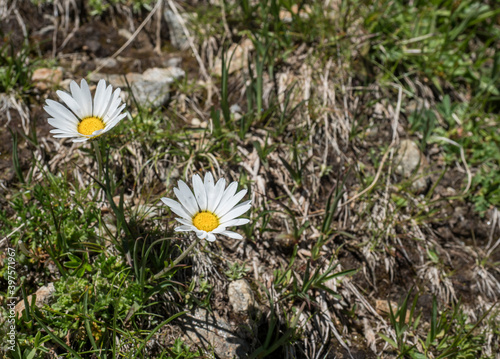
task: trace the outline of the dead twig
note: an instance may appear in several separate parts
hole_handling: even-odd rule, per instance
[[[182,27],[184,33],[188,41],[192,51],[200,67],[200,70],[207,83],[208,90],[209,96],[207,96],[207,107],[211,106],[211,96],[212,80],[208,73],[204,64],[194,44],[193,38],[190,34],[185,24],[184,20],[179,13],[175,5],[172,0],[167,0],[170,7],[173,13],[174,13]]]
[[[89,76],[93,74],[98,73],[101,69],[107,65],[110,60],[116,58],[123,50],[129,46],[132,41],[136,38],[139,33],[143,28],[151,19],[152,17],[160,7],[163,0],[159,0],[156,4],[155,6],[144,20],[132,35],[115,53],[101,63],[101,65],[96,68]]]

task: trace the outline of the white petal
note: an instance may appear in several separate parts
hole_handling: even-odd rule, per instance
[[[89,87],[85,79],[82,79],[81,84],[81,90],[82,96],[86,105],[86,110],[89,114],[93,114],[92,96],[91,95]]]
[[[95,114],[95,116],[102,119],[106,113],[111,104],[110,102],[112,94],[112,87],[110,84],[106,89],[103,94],[103,98],[101,100],[101,108],[99,112]]]
[[[72,95],[75,100],[80,106],[82,110],[82,113],[87,114],[87,116],[92,116],[92,101],[89,87],[85,79],[82,79],[81,84],[81,89],[74,80],[70,84],[70,88]]]
[[[71,81],[70,85],[71,95],[75,101],[79,104],[81,109],[84,110],[83,98],[81,95],[81,90],[77,83],[75,81]]]
[[[113,104],[109,109],[104,115],[102,119],[105,124],[107,124],[115,119],[119,113],[117,110],[118,110],[120,103],[116,104]],[[125,107],[123,103],[122,108],[122,109]]]
[[[112,121],[108,122],[107,126],[106,124],[106,129],[109,130],[116,126],[127,114],[125,113],[117,117]]]
[[[220,223],[224,223],[241,215],[247,211],[251,208],[251,200],[244,202],[235,207],[222,217],[220,219]]]
[[[110,112],[104,116],[104,117],[103,121],[106,123],[113,121],[123,110],[126,106],[126,104],[122,104],[121,106],[116,108],[112,113]]]
[[[194,196],[190,189],[184,181],[180,180],[178,182],[178,189],[174,187],[174,192],[182,205],[183,205],[191,216],[194,216],[199,210],[198,205]]]
[[[66,138],[77,137],[73,134],[67,133],[59,133],[61,134],[56,134],[52,137],[57,138]],[[75,142],[74,140],[73,142]]]
[[[215,210],[219,204],[222,197],[224,193],[225,184],[226,182],[224,178],[220,178],[222,179],[219,179],[215,186],[213,193],[214,194],[213,199],[208,200],[208,210],[215,213]]]
[[[207,172],[205,175],[204,179],[204,183],[205,189],[208,196],[208,193],[213,192],[215,185],[213,176],[211,172]]]
[[[193,176],[192,181],[194,191],[200,210],[204,211],[205,210],[207,209],[207,196],[206,194],[204,185],[199,175],[197,175],[197,174]]]
[[[106,83],[104,79],[101,79],[98,83],[95,94],[94,95],[94,101],[93,116],[98,117],[100,113],[104,110],[107,104],[104,103],[104,98],[106,90]]]
[[[192,225],[192,221],[191,219],[179,218],[175,218],[176,220],[182,224],[187,225],[191,225],[192,227],[193,223]]]
[[[80,134],[76,132],[72,131],[68,131],[56,129],[57,130],[51,130],[50,133],[57,135],[65,135],[65,137],[80,137]]]
[[[201,239],[205,239],[207,237],[208,233],[204,231],[197,231],[196,233],[197,237]]]
[[[224,232],[226,229],[226,227],[222,225],[219,225],[216,229],[212,230],[211,233],[218,234]]]
[[[209,210],[212,208],[215,197],[217,194],[215,191],[215,185],[213,176],[211,172],[207,172],[205,175],[204,182],[205,191],[207,196],[207,208],[205,209]]]
[[[85,114],[82,110],[81,106],[80,105],[72,96],[67,93],[63,91],[60,90],[56,92],[57,94],[60,98],[78,118],[82,119],[86,117],[90,114]]]
[[[182,226],[176,227],[174,230],[174,231],[179,232],[184,232],[193,231],[193,227],[191,226],[184,225]]]
[[[118,88],[113,92],[113,95],[110,101],[109,100],[109,105],[107,109],[103,115],[103,119],[105,123],[110,120],[114,117],[115,113],[120,106],[121,102],[121,98],[119,97],[121,90],[122,89]]]
[[[161,198],[162,202],[168,206],[169,206],[172,211],[181,217],[186,219],[190,219],[191,217],[179,203],[171,199],[167,198],[163,197],[165,198]]]
[[[211,233],[207,233],[207,237],[206,240],[210,242],[212,242],[216,240],[216,239],[215,235]]]
[[[77,126],[64,120],[62,119],[53,118],[49,118],[48,121],[49,124],[55,128],[69,131],[73,131],[77,130]]]
[[[235,239],[243,239],[243,237],[239,234],[235,232],[229,231],[225,231],[220,233],[220,234]]]
[[[85,137],[81,137],[79,138],[73,139],[72,142],[84,142],[88,140],[89,139]],[[56,137],[55,135],[54,137]]]
[[[226,201],[225,204],[223,201],[216,210],[216,214],[219,218],[222,217],[238,204],[241,199],[246,195],[247,191],[248,190],[244,189],[236,194],[236,195]]]
[[[220,222],[220,226],[229,227],[234,226],[238,226],[246,224],[250,222],[250,220],[245,218],[238,218],[236,219],[228,220],[228,221],[221,223]]]
[[[90,135],[87,137],[91,138],[101,135],[103,133],[107,132],[107,129],[100,129],[95,131]]]
[[[232,182],[223,193],[218,206],[219,207],[223,205],[231,198],[233,197],[236,192],[238,184],[237,182]],[[217,213],[217,208],[213,211],[216,213]]]
[[[76,125],[78,125],[79,121],[71,111],[67,108],[61,104],[55,101],[48,99],[47,98],[46,102],[48,106],[45,106],[44,109],[49,115],[55,118],[57,118],[65,120]]]
[[[70,134],[79,136],[77,132],[61,129],[54,129],[49,131],[49,132],[55,134]]]

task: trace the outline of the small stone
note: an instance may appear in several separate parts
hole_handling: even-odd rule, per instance
[[[116,195],[118,196],[114,196],[113,199],[114,204],[118,207],[120,205],[121,197],[120,195]],[[124,195],[123,197],[123,201],[124,205],[130,202],[132,196],[128,195]]]
[[[182,62],[182,58],[180,57],[174,57],[167,59],[163,62],[161,63],[166,67],[178,67],[180,66]]]
[[[95,61],[97,67],[101,67],[105,69],[112,69],[117,67],[118,65],[118,61],[114,58],[108,57],[106,58],[96,58]]]
[[[146,70],[143,74],[143,80],[147,81],[160,82],[166,83],[170,84],[181,78],[185,76],[185,71],[177,67],[168,67],[166,68],[151,68]]]
[[[119,29],[118,32],[119,35],[124,38],[128,40],[134,35],[129,31],[126,29]]]
[[[139,105],[145,107],[157,107],[165,105],[168,101],[170,97],[170,84],[186,75],[183,69],[175,67],[169,67],[165,68],[151,68],[147,70],[142,74],[133,72],[125,74],[126,82],[123,75],[113,74],[92,74],[88,80],[95,82],[104,79],[114,87],[126,88],[128,82],[131,88],[135,98]],[[124,98],[125,102],[128,99]]]
[[[47,286],[43,286],[35,292],[36,296],[36,300],[35,305],[40,308],[45,304],[49,303],[55,291],[54,283],[49,283]],[[20,317],[25,309],[25,305],[24,300],[20,300],[15,307],[15,311]],[[29,304],[31,305],[33,300],[33,295],[29,295],[27,299]]]
[[[397,165],[395,171],[398,174],[403,176],[407,178],[411,176],[416,169],[420,167],[422,154],[416,143],[410,140],[402,140],[397,153],[396,162]]]
[[[239,121],[242,117],[242,113],[241,115],[242,110],[240,106],[238,104],[234,104],[230,106],[230,111],[233,116],[233,117],[235,121]]]
[[[64,79],[59,83],[59,87],[69,92],[70,90],[70,85],[72,81],[75,81],[72,79]]]
[[[393,313],[395,313],[397,309],[397,303],[393,302],[390,302],[390,306],[389,308],[389,303],[385,300],[376,300],[375,305],[376,303],[376,311],[381,315],[385,315],[390,314],[390,310],[392,309]]]
[[[229,302],[236,313],[243,314],[250,314],[254,309],[254,304],[255,302],[253,292],[248,282],[244,279],[240,279],[230,283],[228,289]]]
[[[189,43],[185,33],[184,32],[183,25],[176,14],[168,9],[164,11],[164,17],[169,28],[170,40],[174,47],[180,50],[185,50],[189,48]],[[192,15],[185,13],[180,15],[185,23],[189,21]]]
[[[303,19],[307,19],[310,15],[312,12],[311,6],[307,5],[303,6],[299,13],[299,9],[298,5],[294,4],[291,8],[292,13],[286,10],[281,10],[279,13],[279,18],[285,23],[291,23],[293,20],[292,12],[295,15],[299,14],[299,16]]]
[[[242,40],[241,44],[235,44],[231,45],[226,53],[226,62],[225,66],[227,67],[229,62],[228,74],[231,74],[242,69],[246,67],[248,63],[249,52],[254,49],[253,43],[249,38]],[[220,77],[222,76],[222,59],[217,57],[213,70],[213,74]]]
[[[396,313],[398,309],[398,305],[396,302],[390,301],[390,308],[387,300],[376,300],[376,310],[380,315],[389,316],[391,312],[391,308],[393,314],[397,314]],[[409,319],[410,312],[408,309],[406,315],[405,319],[405,323],[407,323]],[[397,320],[395,321],[399,321],[399,317],[395,319]]]
[[[250,349],[248,343],[242,339],[234,335],[234,328],[226,321],[216,313],[212,316],[208,311],[198,308],[194,314],[188,314],[181,318],[182,325],[185,335],[184,340],[203,348],[211,347],[218,358],[224,359],[246,358]]]
[[[39,68],[33,72],[31,80],[34,84],[34,86],[40,90],[45,90],[49,87],[53,87],[58,85],[62,81],[63,71],[59,68],[55,69],[45,68]]]
[[[230,106],[230,112],[233,114],[237,113],[241,113],[242,111],[241,107],[237,104],[234,104]]]
[[[297,241],[292,234],[286,233],[280,233],[274,236],[274,244],[280,248],[283,249],[290,249],[294,247],[297,243]]]
[[[427,160],[420,150],[418,146],[414,141],[406,139],[401,141],[395,160],[396,167],[395,169],[395,173],[404,177],[407,178],[414,176],[414,180],[412,184],[412,189],[417,193],[423,192],[427,188],[429,179],[429,177],[423,174],[427,167]]]
[[[138,81],[131,84],[131,88],[135,98],[139,105],[145,107],[150,107],[150,108],[162,106],[166,104],[170,97],[169,93],[170,89],[168,84],[164,83],[149,81]]]
[[[193,118],[191,121],[191,126],[198,128],[207,128],[207,121],[201,121],[201,120],[197,118]]]

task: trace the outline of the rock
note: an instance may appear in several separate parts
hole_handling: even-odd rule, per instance
[[[201,121],[201,120],[197,118],[193,118],[191,121],[191,126],[199,128],[207,128],[207,121]]]
[[[107,83],[112,85],[114,88],[119,87],[123,90],[127,85],[127,80],[129,84],[135,81],[140,81],[142,78],[142,74],[132,72],[125,75],[113,74],[92,73],[87,79],[93,82],[97,82],[102,79],[106,80]]]
[[[306,19],[311,15],[312,11],[311,7],[308,5],[303,6],[299,13],[299,9],[298,5],[294,4],[291,8],[291,12],[290,12],[286,10],[281,10],[279,13],[279,18],[285,23],[291,23],[293,20],[293,15],[295,15],[299,14],[299,15],[302,19]]]
[[[59,83],[59,87],[63,89],[68,92],[70,91],[70,83],[75,80],[71,79],[64,79]]]
[[[401,141],[395,160],[396,167],[395,169],[395,173],[406,178],[415,177],[411,187],[416,193],[421,193],[428,187],[429,177],[424,175],[424,171],[426,170],[428,164],[426,159],[414,141],[406,139]]]
[[[180,57],[174,57],[167,59],[163,62],[161,63],[166,67],[178,67],[180,66],[182,62],[182,58]]]
[[[395,315],[398,309],[398,304],[395,302],[391,301],[390,304],[390,308],[387,300],[376,300],[376,310],[380,315],[389,316],[392,308],[393,315],[394,313]],[[408,323],[410,312],[408,309],[406,315],[405,319],[405,323]],[[399,317],[395,319],[397,320],[395,321],[399,321]]]
[[[179,79],[185,77],[185,71],[177,67],[168,67],[166,68],[152,68],[148,69],[142,74],[143,80],[147,81],[167,83],[170,84]]]
[[[46,286],[43,286],[35,292],[36,296],[36,300],[35,305],[40,308],[45,304],[49,303],[55,291],[54,283],[50,283]],[[15,307],[16,316],[18,314],[20,317],[25,309],[25,305],[24,300],[20,300]],[[29,295],[27,299],[29,304],[31,305],[33,300],[33,295]]]
[[[45,90],[49,87],[53,87],[58,85],[62,80],[63,73],[61,68],[54,69],[46,68],[39,68],[33,72],[31,80],[34,84],[34,86],[40,90]]]
[[[110,57],[106,57],[108,58],[97,58],[95,59],[95,63],[97,67],[101,67],[105,69],[112,69],[117,67],[118,66],[118,62],[117,59]]]
[[[249,39],[245,39],[239,44],[234,44],[230,46],[226,53],[226,68],[229,62],[228,74],[231,74],[242,69],[246,67],[248,63],[249,52],[254,49],[253,42]],[[215,63],[212,71],[214,75],[218,76],[222,76],[222,60],[219,56]]]
[[[234,104],[230,106],[230,111],[233,116],[235,121],[237,121],[241,119],[242,117],[242,111],[241,107],[237,104]]]
[[[180,50],[185,50],[189,48],[189,43],[187,38],[184,32],[183,27],[178,17],[175,13],[168,9],[164,10],[164,17],[169,29],[170,39],[171,42],[174,47]],[[189,22],[191,15],[186,13],[180,15],[185,22]]]
[[[123,28],[118,30],[118,34],[122,37],[128,40],[134,35],[129,31],[127,29],[123,29]]]
[[[170,84],[185,76],[184,70],[176,67],[169,67],[165,68],[151,68],[147,70],[142,74],[132,72],[125,75],[111,74],[94,74],[90,76],[89,80],[96,82],[103,78],[115,88],[119,87],[123,89],[129,84],[136,100],[140,106],[147,107],[158,107],[166,104],[170,97]]]
[[[0,175],[0,181],[11,182],[15,177],[15,172],[10,162],[6,160],[1,160],[0,158],[0,170],[1,168]]]
[[[233,114],[237,113],[241,113],[242,111],[241,107],[237,104],[234,104],[230,106],[230,112]]]
[[[414,171],[418,169],[421,163],[421,158],[423,157],[416,143],[410,140],[402,140],[400,144],[396,158],[396,163],[397,165],[395,171],[398,174],[403,176],[407,178],[411,176]]]
[[[216,312],[213,316],[204,309],[197,309],[194,314],[188,314],[181,318],[183,328],[185,333],[184,340],[200,347],[207,349],[213,349],[217,357],[223,359],[246,358],[249,351],[249,346],[247,342],[233,334],[235,330],[231,326],[231,325],[222,318]]]
[[[147,107],[158,107],[166,104],[170,97],[169,92],[170,88],[168,83],[155,82],[151,81],[138,81],[131,84],[131,88],[135,99],[140,106]]]
[[[230,282],[228,290],[229,302],[233,309],[233,311],[239,314],[250,314],[254,310],[254,306],[255,302],[253,292],[248,282],[244,278],[236,281]]]

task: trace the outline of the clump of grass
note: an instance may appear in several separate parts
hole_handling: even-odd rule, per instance
[[[32,86],[31,81],[31,77],[34,67],[38,62],[30,57],[30,52],[31,50],[25,42],[18,51],[17,51],[12,43],[6,40],[0,48],[0,92],[7,93],[14,92],[18,92],[22,94],[26,93]]]
[[[415,359],[426,358],[430,356],[437,358],[473,358],[486,357],[482,347],[487,341],[486,335],[476,329],[489,314],[495,307],[491,306],[475,324],[471,323],[468,317],[461,308],[461,304],[457,303],[449,310],[438,311],[437,297],[433,297],[430,319],[430,327],[425,326],[420,322],[423,313],[417,314],[416,310],[419,294],[414,295],[414,299],[410,304],[411,290],[394,311],[391,304],[388,304],[390,312],[389,316],[391,325],[394,330],[395,339],[379,332],[380,337],[392,346],[397,352],[400,357],[409,357]]]
[[[91,16],[99,16],[106,12],[110,7],[119,5],[132,9],[134,13],[138,13],[142,10],[150,10],[154,6],[155,0],[90,0],[84,4],[88,9]],[[39,5],[51,4],[54,0],[31,0],[32,4]]]

